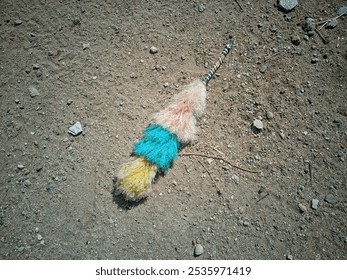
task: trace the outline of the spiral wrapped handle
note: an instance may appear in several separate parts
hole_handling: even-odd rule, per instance
[[[202,81],[202,82],[206,87],[213,76],[217,71],[222,64],[225,58],[230,51],[234,43],[234,41],[233,37],[231,37],[225,46],[222,52],[221,56],[218,57],[218,60],[214,63],[212,68],[204,78]]]

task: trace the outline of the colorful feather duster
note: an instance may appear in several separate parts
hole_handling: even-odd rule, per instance
[[[197,119],[203,115],[205,109],[206,95],[206,88],[211,78],[223,62],[223,60],[230,50],[233,44],[233,38],[231,38],[223,49],[222,54],[207,75],[202,80],[195,80],[183,89],[174,99],[172,103],[162,110],[155,114],[149,126],[144,130],[142,139],[137,142],[133,148],[133,157],[130,162],[123,164],[116,175],[117,179],[117,192],[123,193],[126,200],[137,201],[147,197],[151,190],[151,185],[155,177],[158,172],[165,174],[177,157],[180,147],[189,143],[194,139],[196,132],[196,125]]]

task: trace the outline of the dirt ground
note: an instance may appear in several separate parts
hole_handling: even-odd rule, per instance
[[[311,17],[317,23],[337,16],[337,9],[347,4],[343,1],[305,0],[300,2],[293,11],[286,13],[277,8],[274,0],[204,1],[83,1],[47,0],[23,1],[1,0],[0,5],[0,115],[1,166],[0,175],[0,259],[335,259],[347,259],[347,98],[346,94],[347,80],[347,17],[341,16],[335,29],[320,28],[323,39],[315,32],[308,33],[302,28],[306,17]],[[261,173],[252,173],[235,168],[220,159],[185,156],[179,157],[166,175],[158,178],[148,199],[138,203],[129,203],[114,194],[114,178],[119,165],[129,160],[133,144],[140,139],[153,114],[166,106],[174,95],[193,79],[204,77],[226,43],[231,33],[235,39],[235,45],[214,79],[209,83],[206,111],[199,123],[197,140],[181,151],[223,157],[234,164]],[[78,121],[82,124],[83,133],[77,136],[68,134],[68,128]],[[194,243],[200,243],[204,250],[202,256],[194,257]],[[259,131],[252,126],[254,120],[260,120],[264,127]],[[153,55],[149,50],[153,45],[159,51]]]

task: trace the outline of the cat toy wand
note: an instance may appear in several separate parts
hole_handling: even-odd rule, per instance
[[[123,193],[125,200],[137,201],[147,197],[151,191],[151,185],[157,173],[165,174],[177,157],[180,147],[188,144],[194,139],[196,132],[196,121],[204,114],[206,99],[206,87],[213,76],[222,64],[225,58],[232,48],[234,41],[232,36],[225,46],[220,56],[206,76],[201,80],[195,80],[188,85],[178,94],[174,98],[172,103],[162,110],[155,114],[149,126],[144,130],[142,139],[133,145],[132,157],[131,161],[121,165],[117,173],[116,188],[117,193]]]

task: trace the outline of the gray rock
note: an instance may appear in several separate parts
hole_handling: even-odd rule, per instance
[[[202,253],[203,255],[204,250],[202,245],[200,244],[196,244],[194,248],[194,256],[196,256],[196,257],[201,255]]]
[[[275,25],[271,25],[270,27],[270,31],[273,33],[276,33],[278,30],[276,26]]]
[[[41,234],[37,234],[37,238],[40,242],[43,238]]]
[[[76,136],[83,132],[82,126],[81,126],[80,122],[76,122],[75,124],[68,129],[68,132],[74,136]]]
[[[298,0],[278,0],[278,7],[285,12],[289,12],[295,8],[298,4]]]
[[[47,191],[50,192],[55,188],[53,187],[55,187],[53,183],[50,182],[50,184],[49,182],[46,188]]]
[[[286,257],[287,260],[293,260],[293,256],[290,254],[289,253]]]
[[[25,180],[24,182],[24,186],[27,187],[29,187],[31,184],[30,180]]]
[[[345,15],[347,15],[347,6],[343,6],[341,7],[337,10],[338,17],[339,16],[340,16],[344,14]]]
[[[29,86],[28,89],[28,91],[31,97],[33,98],[37,96],[39,96],[39,92],[38,91],[35,87],[31,86]]]
[[[158,51],[159,50],[155,47],[153,45],[150,49],[150,53],[153,54],[157,53]]]
[[[198,3],[197,8],[199,12],[203,12],[206,8],[204,4],[199,4]]]
[[[334,195],[330,194],[328,194],[325,198],[324,200],[330,204],[334,204],[336,203],[336,199]]]
[[[255,121],[254,119],[253,125],[256,129],[261,130],[264,128],[263,123],[261,120],[257,119]]]
[[[259,71],[262,73],[266,73],[265,72],[267,69],[267,65],[266,64],[262,64],[260,67]]]
[[[312,209],[317,209],[318,207],[319,200],[317,199],[312,199],[311,204]]]
[[[316,104],[317,100],[315,97],[309,97],[308,100],[309,104],[313,105]]]
[[[312,32],[313,30],[313,33],[316,27],[315,20],[315,19],[309,17],[307,18],[306,18],[304,22],[302,27],[305,32]]]
[[[335,28],[338,24],[338,23],[337,19],[333,18],[329,20],[326,25],[325,28],[330,29],[331,29]]]

